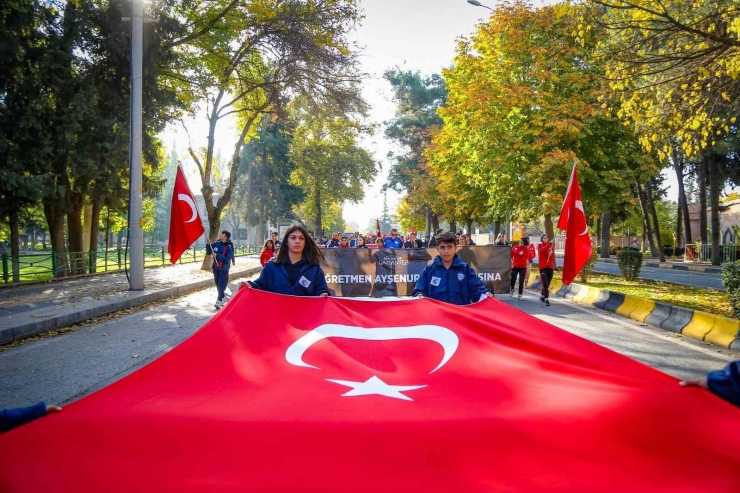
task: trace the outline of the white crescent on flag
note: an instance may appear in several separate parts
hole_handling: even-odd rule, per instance
[[[363,340],[375,341],[409,339],[423,339],[435,342],[441,345],[444,351],[444,355],[440,364],[429,373],[433,373],[446,364],[456,351],[459,344],[458,336],[452,331],[444,327],[433,325],[423,325],[404,327],[388,327],[366,328],[336,324],[324,324],[309,332],[293,343],[286,351],[285,358],[292,365],[319,369],[304,362],[302,356],[312,345],[326,338],[335,337]]]
[[[186,221],[186,223],[188,223],[192,222],[198,217],[198,213],[195,205],[192,199],[188,195],[184,194],[178,194],[178,200],[186,202],[190,207],[192,212],[192,216],[190,220]]]

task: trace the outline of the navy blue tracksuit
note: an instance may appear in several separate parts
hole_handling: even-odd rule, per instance
[[[229,269],[234,258],[234,254],[233,250],[228,243],[224,243],[220,241],[218,241],[206,246],[206,254],[214,254],[215,258],[212,267],[214,276],[214,280],[218,291],[218,296],[217,301],[222,301],[225,295],[225,290],[228,283],[228,279]]]
[[[427,266],[422,273],[413,292],[414,296],[421,293],[426,297],[458,305],[467,305],[478,301],[482,295],[492,291],[485,286],[471,267],[461,259],[459,255],[455,254],[452,264],[449,269],[445,269],[439,256],[435,258],[433,263]]]

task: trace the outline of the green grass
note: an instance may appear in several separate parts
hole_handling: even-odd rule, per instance
[[[704,288],[682,285],[678,285],[655,281],[641,279],[637,281],[627,281],[620,277],[606,274],[593,274],[585,284],[598,288],[659,302],[734,318],[726,293],[720,291]],[[555,278],[561,279],[561,272],[555,272]],[[582,284],[578,278],[575,283]]]

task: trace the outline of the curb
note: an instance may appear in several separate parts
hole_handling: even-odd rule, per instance
[[[689,264],[664,263],[653,261],[644,261],[642,265],[645,267],[658,268],[673,270],[697,272],[715,274],[722,274],[722,268],[714,266],[712,267],[706,267]],[[604,259],[598,258],[597,263],[617,264],[616,259]]]
[[[550,292],[557,296],[581,304],[589,305],[656,327],[733,350],[740,350],[740,320],[732,319],[704,312],[671,305],[575,283],[565,287],[560,280],[553,280],[550,287]],[[540,280],[537,274],[531,273],[529,289],[540,289]]]
[[[29,337],[51,330],[77,324],[95,318],[107,315],[122,310],[127,309],[172,297],[178,297],[202,289],[213,286],[213,279],[206,278],[201,280],[151,291],[145,291],[113,297],[100,305],[70,313],[63,314],[6,328],[0,330],[0,344],[5,344]],[[249,276],[261,271],[262,267],[253,267],[251,268],[233,273],[229,280]]]

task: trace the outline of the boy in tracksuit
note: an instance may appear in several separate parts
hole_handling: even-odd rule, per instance
[[[414,297],[427,297],[446,302],[459,305],[467,305],[478,301],[484,296],[493,298],[493,292],[484,285],[475,272],[467,263],[463,262],[457,253],[456,239],[454,233],[447,232],[439,235],[436,239],[438,254],[433,263],[427,266],[422,273],[413,292]]]
[[[528,262],[530,258],[530,252],[527,245],[525,245],[525,238],[522,238],[518,244],[511,247],[511,252],[512,268],[510,288],[510,296],[514,297],[514,291],[517,278],[519,276],[518,300],[522,300],[523,292],[524,279],[526,272]]]
[[[206,246],[206,253],[214,256],[212,267],[214,278],[218,293],[218,297],[214,306],[218,309],[223,305],[223,301],[225,294],[225,290],[228,283],[228,276],[230,265],[234,258],[233,248],[229,246],[230,232],[226,231],[222,231],[220,240]]]

